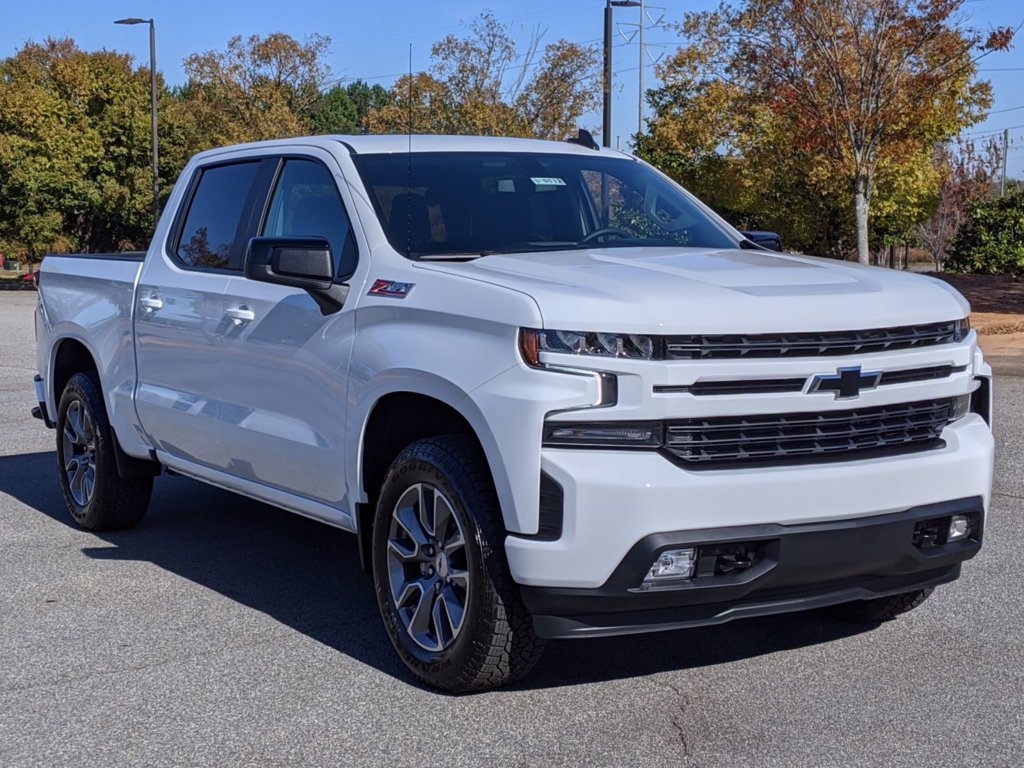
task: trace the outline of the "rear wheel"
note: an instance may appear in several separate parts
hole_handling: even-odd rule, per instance
[[[535,635],[530,617],[509,572],[503,546],[504,534],[499,508],[487,465],[475,442],[463,436],[447,436],[419,441],[406,448],[393,463],[384,482],[376,512],[373,534],[373,568],[376,593],[384,624],[396,651],[415,676],[431,686],[454,692],[481,690],[506,684],[527,674],[542,653],[543,641]]]
[[[821,609],[821,613],[838,620],[853,623],[876,623],[890,620],[917,607],[930,596],[935,588],[926,588],[896,595],[874,599],[838,604]]]
[[[74,520],[84,528],[96,531],[124,529],[134,526],[143,516],[149,503],[152,487],[152,478],[124,480],[118,473],[115,458],[115,447],[96,372],[89,371],[74,374],[68,382],[61,396],[56,424],[58,469],[61,488],[66,505]]]

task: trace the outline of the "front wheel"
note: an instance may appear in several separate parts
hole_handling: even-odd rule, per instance
[[[66,505],[74,520],[83,528],[96,531],[125,529],[134,526],[143,516],[149,503],[152,487],[152,478],[128,479],[121,478],[116,467],[114,437],[108,420],[97,375],[94,371],[76,373],[69,380],[60,399],[56,424],[58,465],[60,485]]]
[[[414,675],[429,685],[454,693],[494,688],[520,678],[531,670],[543,650],[543,641],[534,634],[532,620],[511,577],[504,551],[504,532],[498,503],[486,462],[473,440],[462,436],[446,436],[418,441],[404,450],[393,463],[384,482],[375,514],[373,537],[373,567],[376,595],[385,627],[398,654]]]
[[[844,603],[830,606],[820,609],[823,614],[831,618],[850,623],[877,623],[891,620],[919,606],[930,596],[935,588],[927,588],[880,598]]]

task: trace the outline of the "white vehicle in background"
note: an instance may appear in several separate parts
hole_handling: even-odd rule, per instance
[[[164,468],[356,533],[388,633],[399,655],[417,677],[444,690],[465,691],[501,685],[529,672],[547,639],[672,629],[818,607],[852,620],[883,621],[915,606],[980,549],[992,482],[991,371],[982,358],[964,299],[944,283],[924,277],[763,250],[661,174],[633,157],[579,143],[460,137],[311,137],[223,148],[197,155],[181,174],[147,254],[48,256],[41,270],[38,313],[38,416],[56,429],[61,488],[73,519],[92,531],[130,527],[143,518],[155,476]]]

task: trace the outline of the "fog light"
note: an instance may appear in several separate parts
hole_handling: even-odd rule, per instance
[[[693,547],[685,549],[668,550],[661,552],[650,568],[643,582],[648,585],[672,579],[689,579],[693,574],[696,562],[696,551]]]
[[[948,532],[947,543],[964,539],[968,537],[970,533],[970,526],[968,517],[964,515],[953,515],[950,519],[950,523]]]

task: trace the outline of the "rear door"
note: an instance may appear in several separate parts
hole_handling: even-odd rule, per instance
[[[136,296],[135,332],[138,373],[136,405],[140,423],[158,449],[171,456],[216,468],[227,468],[227,461],[220,426],[223,415],[223,393],[229,371],[221,364],[223,335],[232,323],[225,315],[225,291],[232,275],[240,269],[244,238],[259,194],[261,160],[214,163],[195,170],[163,252],[150,254],[144,266]]]
[[[232,460],[232,473],[242,478],[318,501],[332,507],[342,507],[345,496],[344,465],[347,374],[354,329],[354,294],[340,311],[325,315],[306,291],[237,277],[230,279],[225,296],[225,312],[234,318],[221,350],[222,361],[232,369],[235,385],[224,392],[223,425],[226,448]],[[310,148],[307,155],[280,157],[266,206],[256,233],[267,236],[321,236],[329,241],[335,265],[336,282],[347,283],[357,267],[357,248],[346,187],[335,159],[325,152]]]

